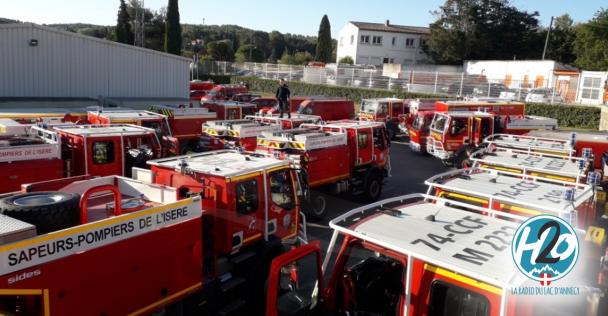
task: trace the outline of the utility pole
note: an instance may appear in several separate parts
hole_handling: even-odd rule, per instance
[[[543,59],[544,61],[547,48],[550,35],[552,27],[553,19],[553,15],[551,18],[549,27],[546,38],[542,55],[542,61]]]

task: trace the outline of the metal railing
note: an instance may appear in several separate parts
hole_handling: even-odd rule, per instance
[[[265,63],[246,63],[215,61],[203,61],[193,68],[198,71],[191,71],[192,80],[201,75],[221,75],[250,76],[267,79],[285,79],[289,81],[300,81],[308,83],[339,86],[388,90],[398,92],[407,92],[456,97],[501,98],[525,102],[558,103],[575,103],[579,92],[579,86],[578,77],[573,77],[566,80],[558,80],[559,76],[553,76],[549,79],[540,78],[528,80],[512,80],[508,78],[488,78],[482,75],[468,75],[463,72],[432,71],[430,67],[421,68],[417,67],[406,68],[397,73],[383,73],[382,67],[340,65],[330,64],[325,67],[308,67],[300,65],[292,65]]]

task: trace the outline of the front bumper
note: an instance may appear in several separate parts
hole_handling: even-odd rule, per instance
[[[442,160],[448,160],[452,158],[453,154],[450,152],[446,151],[443,145],[443,143],[436,140],[430,137],[427,140],[426,150],[429,154],[438,158]]]

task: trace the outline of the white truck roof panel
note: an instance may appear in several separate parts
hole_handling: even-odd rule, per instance
[[[367,216],[354,210],[334,220],[330,224],[334,229],[406,255],[412,256],[439,267],[453,271],[496,286],[505,286],[512,283],[518,272],[513,262],[510,250],[511,237],[519,224],[515,222],[506,221],[440,204],[419,201],[421,203],[397,204],[387,211],[383,211],[379,206],[365,206],[370,212],[366,211]],[[491,235],[497,235],[497,231],[504,243],[495,248],[478,242]],[[436,216],[434,222],[426,218],[432,215]],[[443,243],[436,241],[443,239]]]
[[[608,143],[608,133],[602,132],[575,132],[575,140],[579,140],[591,142]],[[528,134],[531,136],[550,138],[553,138],[561,140],[565,140],[569,141],[571,136],[572,132],[568,131],[532,131]]]
[[[155,134],[155,130],[148,128],[134,125],[122,124],[118,124],[114,125],[73,125],[58,127],[54,127],[55,130],[76,135],[87,136],[121,135],[132,135]]]
[[[498,166],[534,171],[542,172],[573,177],[579,177],[584,175],[583,171],[578,166],[578,160],[586,161],[584,158],[549,155],[506,148],[497,148],[490,153],[484,152],[477,153],[471,156],[471,160],[480,164],[484,164]]]
[[[487,137],[484,142],[492,144],[501,147],[513,148],[534,151],[542,151],[562,153],[568,155],[574,152],[574,149],[570,143],[570,133],[568,133],[568,139],[554,139],[536,136],[527,136],[504,134],[494,134]]]
[[[27,135],[29,130],[30,130],[31,126],[30,124],[22,124],[18,122],[11,119],[5,118],[0,118],[0,135]]]
[[[183,161],[187,164],[186,169],[199,173],[208,174],[224,177],[230,177],[242,175],[277,167],[285,166],[289,165],[288,161],[281,160],[265,155],[241,153],[229,150],[221,150],[209,152],[147,161],[149,165],[176,170],[180,170]]]
[[[546,179],[539,181],[534,181],[492,170],[476,169],[469,170],[456,170],[437,175],[425,181],[425,184],[450,192],[460,193],[470,196],[501,201],[514,205],[518,205],[548,213],[565,214],[575,211],[576,207],[580,205],[594,195],[590,185],[566,185],[557,181],[553,182]],[[565,189],[576,187],[573,201],[569,201],[564,198]]]
[[[165,118],[165,115],[143,110],[133,110],[129,111],[104,111],[100,112],[94,111],[90,111],[89,113],[97,115],[101,117],[105,117],[111,120],[115,120],[136,119],[140,120],[143,119],[161,119]]]

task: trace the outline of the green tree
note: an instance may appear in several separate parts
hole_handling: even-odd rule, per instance
[[[221,40],[219,41],[215,41],[207,43],[207,51],[211,59],[218,61],[234,61],[234,51],[230,40]]]
[[[350,56],[345,56],[341,58],[338,62],[342,64],[352,64],[350,65],[354,64],[354,61],[352,57]]]
[[[307,64],[309,62],[314,60],[313,55],[309,52],[305,51],[307,52],[296,52],[294,55],[294,64],[303,65]]]
[[[283,34],[277,31],[272,31],[269,35],[270,46],[271,48],[271,53],[269,59],[269,60],[273,62],[277,60],[281,55],[282,57],[284,50],[285,52],[285,40]]]
[[[120,4],[118,13],[116,29],[115,28],[116,40],[118,42],[128,44],[133,44],[133,40],[134,36],[129,23],[130,21],[130,17],[128,13],[126,4],[124,0],[120,0]]]
[[[288,53],[288,51],[284,51],[283,55],[281,57],[278,61],[280,64],[296,64],[294,56]]]
[[[586,70],[599,71],[606,71],[608,68],[608,9],[601,9],[595,14],[594,18],[586,23],[579,25],[576,29],[576,38],[574,42],[574,50],[577,57],[575,62],[577,66]]]
[[[251,44],[240,45],[235,54],[235,61],[240,62],[264,62],[264,53],[258,48]]]
[[[553,27],[551,31],[547,47],[546,58],[566,64],[571,64],[575,61],[576,57],[574,53],[574,41],[576,37],[575,28],[573,24],[573,21],[567,13],[554,19]],[[546,31],[542,31],[542,37],[546,37]]]
[[[465,60],[501,59],[526,58],[539,58],[542,53],[542,41],[539,37],[537,12],[529,13],[524,11],[520,11],[506,0],[447,0],[438,10],[433,12],[437,20],[430,25],[430,35],[424,49],[437,63],[460,64]]]
[[[165,28],[165,36],[164,47],[166,52],[177,55],[181,54],[182,41],[180,20],[178,4],[178,0],[169,0],[167,8]]]
[[[325,62],[330,62],[332,55],[332,47],[331,28],[329,20],[327,15],[323,15],[318,32],[317,43],[315,51],[315,60]]]

